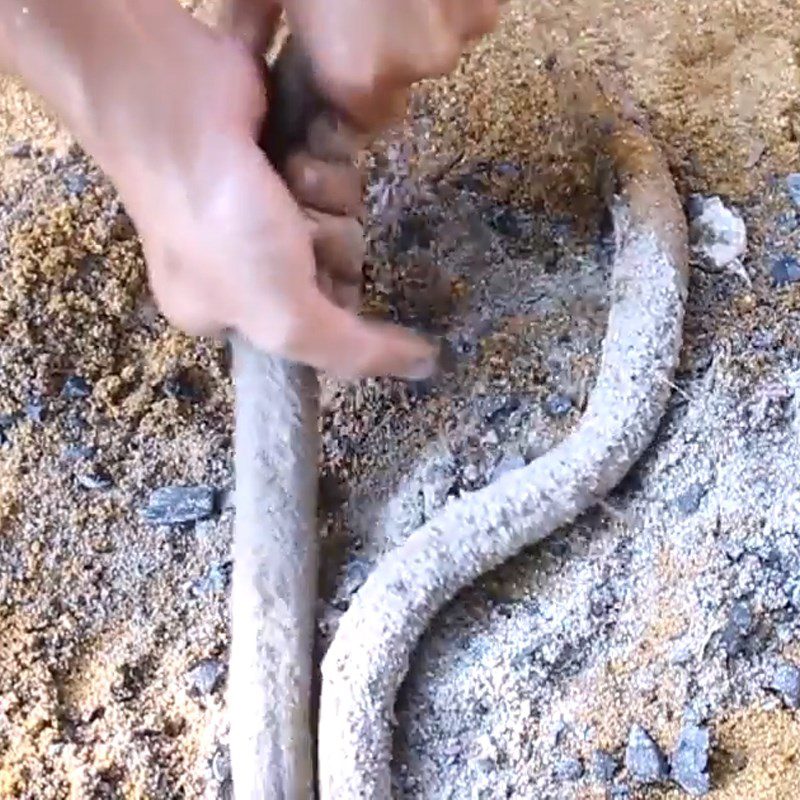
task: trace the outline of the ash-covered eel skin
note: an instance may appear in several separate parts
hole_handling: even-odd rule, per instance
[[[391,797],[392,720],[396,693],[407,672],[412,651],[431,618],[466,585],[588,510],[623,478],[652,440],[665,410],[682,340],[682,327],[688,280],[687,228],[681,205],[661,154],[640,124],[617,111],[599,89],[582,111],[594,128],[597,144],[618,182],[610,206],[614,220],[616,248],[611,277],[611,304],[598,375],[586,409],[575,431],[547,454],[481,490],[453,502],[380,561],[343,616],[323,663],[319,734],[320,797],[324,800],[386,800]]]
[[[235,800],[307,800],[314,797],[313,741],[310,714],[318,564],[317,519],[319,386],[314,370],[260,353],[241,338],[232,337],[235,396],[235,510],[231,604],[231,642],[227,698],[230,723],[229,739]],[[289,40],[271,71],[269,128],[262,144],[269,159],[280,170],[292,148],[302,145],[307,127],[319,107],[307,83],[305,65]]]

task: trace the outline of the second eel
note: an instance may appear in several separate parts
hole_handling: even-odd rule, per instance
[[[406,674],[415,644],[435,614],[466,585],[571,521],[598,502],[622,479],[652,441],[666,407],[682,341],[682,327],[688,282],[688,251],[686,221],[664,158],[639,121],[613,104],[599,84],[577,80],[583,95],[572,97],[572,108],[580,108],[601,154],[616,181],[609,203],[614,221],[616,248],[611,279],[611,305],[596,383],[577,429],[558,446],[522,469],[507,474],[485,488],[453,502],[380,561],[343,616],[323,662],[319,734],[320,797],[324,800],[388,800],[391,796],[392,721],[396,694]]]

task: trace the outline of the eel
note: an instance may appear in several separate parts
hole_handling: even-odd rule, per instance
[[[408,670],[410,657],[422,632],[442,606],[480,576],[569,523],[596,504],[623,479],[653,439],[666,408],[682,342],[682,328],[688,284],[688,237],[685,217],[665,160],[640,120],[614,103],[596,80],[575,78],[584,96],[575,93],[570,104],[590,129],[601,158],[614,176],[607,201],[614,222],[615,248],[611,277],[609,314],[597,377],[584,412],[575,430],[557,446],[525,467],[503,475],[493,483],[450,504],[379,562],[343,615],[323,661],[318,733],[319,786],[321,800],[387,800],[391,795],[392,724],[396,694]]]
[[[314,797],[314,748],[310,716],[318,565],[317,521],[319,386],[315,370],[258,351],[240,336],[231,336],[235,393],[234,463],[235,479],[235,511],[231,600],[231,640],[227,700],[230,723],[229,742],[234,793],[237,800],[307,800]],[[291,151],[304,145],[308,128],[321,106],[309,83],[307,66],[290,38],[285,44],[267,76],[270,100],[269,124],[264,130],[260,145],[279,172]]]

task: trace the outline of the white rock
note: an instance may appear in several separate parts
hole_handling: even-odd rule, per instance
[[[739,213],[725,206],[719,197],[714,196],[706,198],[695,197],[697,212],[691,220],[691,239],[695,253],[707,260],[715,267],[722,268],[734,263],[744,255],[747,245],[747,235],[744,221]]]

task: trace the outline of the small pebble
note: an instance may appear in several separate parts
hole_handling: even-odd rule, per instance
[[[705,796],[710,790],[709,759],[710,738],[708,729],[700,726],[688,724],[681,731],[676,749],[671,759],[672,777],[684,790],[692,796]]]
[[[800,281],[800,262],[797,257],[790,255],[781,255],[773,260],[771,268],[772,277],[776,287],[780,287]]]
[[[800,173],[790,173],[786,179],[786,185],[791,199],[795,206],[800,207]]]
[[[753,629],[753,618],[751,610],[745,603],[736,603],[731,609],[728,622],[721,636],[721,642],[728,656],[735,657],[743,653],[747,648],[749,637]]]
[[[654,783],[666,780],[670,774],[667,760],[659,746],[642,726],[635,724],[630,729],[625,756],[625,765],[631,776],[641,783]]]
[[[570,757],[563,760],[556,765],[554,769],[554,777],[560,781],[575,781],[579,780],[583,777],[584,771],[583,765],[579,759]]]
[[[105,490],[113,487],[113,481],[109,474],[102,470],[97,470],[93,472],[77,474],[75,479],[80,486],[88,490]]]
[[[66,399],[83,399],[89,397],[92,392],[92,387],[85,379],[80,376],[75,375],[68,378],[64,383],[61,393]]]
[[[572,409],[572,402],[570,398],[562,394],[552,394],[545,400],[545,410],[552,416],[559,417],[566,416]]]
[[[599,749],[594,752],[592,760],[592,773],[597,780],[606,783],[610,783],[619,769],[619,765],[617,761],[611,754],[603,750]]]
[[[789,662],[783,661],[776,666],[769,682],[769,687],[780,694],[786,706],[792,709],[796,709],[800,708],[800,668]]]
[[[694,484],[676,498],[675,504],[677,509],[683,514],[687,516],[694,514],[699,510],[702,500],[707,493],[707,488],[699,484]]]
[[[40,401],[31,401],[26,406],[25,412],[28,419],[33,422],[40,424],[44,422],[45,418],[45,405]]]
[[[146,507],[142,512],[143,518],[148,522],[159,525],[177,525],[196,521],[208,518],[214,514],[216,503],[216,492],[212,486],[167,486],[156,490],[151,494]]]
[[[221,685],[223,681],[225,673],[225,668],[222,662],[216,659],[204,659],[191,668],[187,675],[189,686],[189,693],[195,696],[205,696],[213,694]]]

